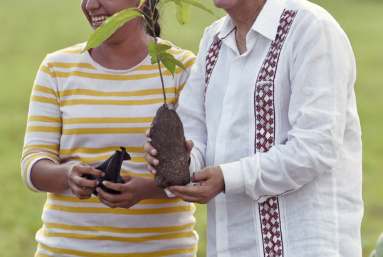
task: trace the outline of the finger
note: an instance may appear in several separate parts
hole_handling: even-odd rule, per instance
[[[194,146],[194,142],[191,140],[186,140],[185,142],[186,148],[190,153],[191,151]]]
[[[105,198],[101,197],[100,191],[101,192],[102,192],[106,193],[102,190],[100,190],[99,194],[99,198],[100,202],[101,202],[107,206],[111,208],[124,207],[126,205],[125,202],[121,201],[110,201]]]
[[[197,182],[204,181],[208,179],[208,172],[205,170],[199,170],[201,171],[194,172],[192,176],[191,177],[191,181],[193,182]]]
[[[98,184],[99,186],[99,181],[95,180],[92,180],[81,177],[77,175],[78,176],[71,176],[70,180],[78,187],[81,188],[95,188]]]
[[[93,188],[84,188],[76,186],[73,191],[73,187],[72,190],[72,191],[75,195],[77,197],[80,199],[89,199],[91,196],[93,192]]]
[[[134,178],[130,175],[123,175],[121,176],[125,184],[129,182],[129,181],[133,179]]]
[[[202,203],[199,199],[195,197],[191,197],[180,194],[178,194],[174,193],[175,196],[179,198],[186,202],[195,203]]]
[[[189,197],[197,197],[200,195],[201,195],[202,190],[201,186],[197,186],[199,185],[195,186],[172,186],[168,188],[168,190],[175,194],[177,194]]]
[[[124,188],[125,184],[119,183],[113,183],[109,181],[105,181],[105,179],[102,183],[103,185],[109,189],[110,189],[117,191],[121,191],[119,192],[126,191]]]
[[[151,142],[147,141],[144,145],[143,147],[144,149],[147,153],[148,154],[152,156],[156,156],[157,154],[157,150],[152,146]]]
[[[148,162],[146,165],[148,170],[154,175],[157,173],[156,169],[150,164]]]
[[[147,153],[145,155],[145,160],[146,158],[147,162],[155,166],[157,166],[159,163],[158,159],[155,158],[151,155]]]
[[[93,189],[97,186],[99,185],[99,181],[97,180],[90,180],[85,178],[77,177],[74,180],[76,181],[77,179],[77,184],[75,181],[76,185],[77,185],[82,188],[93,188]]]
[[[175,195],[183,200],[187,202],[195,202],[200,203],[202,202],[198,195],[189,195],[189,193],[185,194],[186,193],[182,193],[178,190],[173,188],[174,189],[170,189],[169,187],[169,191],[170,191]]]
[[[192,186],[184,187],[180,186],[176,187],[176,186],[169,188],[171,192],[185,201],[189,202],[193,202],[197,203],[204,204],[208,203],[216,194],[212,194],[211,192],[211,188],[208,187],[210,186],[204,185],[205,186],[195,185],[197,186]]]
[[[148,138],[152,137],[151,136],[150,129],[149,129],[145,131],[145,136]]]
[[[100,170],[94,168],[90,166],[83,164],[81,165],[77,165],[73,167],[73,171],[83,175],[94,175],[98,177],[102,177],[106,175]]]
[[[97,186],[96,190],[98,194],[98,197],[103,199],[111,203],[119,202],[123,200],[125,198],[121,195],[123,194],[111,194],[103,190],[102,188],[98,187]]]

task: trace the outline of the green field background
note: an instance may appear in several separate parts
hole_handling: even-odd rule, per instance
[[[0,209],[0,257],[26,257],[33,256],[36,248],[35,233],[41,226],[41,212],[47,195],[33,193],[26,188],[21,179],[19,162],[23,145],[23,140],[26,124],[28,107],[31,90],[35,76],[41,62],[47,53],[87,40],[91,30],[80,9],[80,0],[0,0],[0,15],[3,19],[0,32]],[[374,247],[379,234],[383,232],[383,118],[382,114],[383,108],[383,0],[315,0],[314,2],[326,8],[339,22],[350,38],[357,60],[358,75],[355,87],[362,126],[364,151],[363,169],[363,196],[365,203],[365,214],[362,225],[363,256],[367,257]],[[197,55],[198,45],[204,28],[213,22],[216,18],[192,8],[191,19],[193,23],[182,27],[176,24],[172,15],[174,11],[172,3],[164,8],[163,19],[163,37],[183,48],[192,50]],[[196,217],[197,221],[196,229],[200,235],[199,257],[206,256],[206,208],[202,205],[197,205]],[[212,0],[203,3],[213,9]],[[225,12],[214,9],[221,17]]]

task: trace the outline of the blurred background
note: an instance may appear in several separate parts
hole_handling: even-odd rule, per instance
[[[21,179],[19,162],[21,157],[30,95],[36,73],[46,54],[87,40],[92,31],[80,8],[80,0],[36,0],[32,1],[22,0],[0,0],[0,16],[3,20],[0,32],[0,180],[0,257],[24,257],[33,256],[36,248],[35,233],[42,226],[41,213],[47,195],[33,193],[26,188]],[[312,1],[328,10],[336,19],[348,34],[356,56],[358,72],[355,88],[363,135],[363,196],[365,204],[365,213],[362,225],[363,256],[367,257],[375,246],[377,238],[383,231],[383,111],[383,0],[314,0]],[[213,16],[191,7],[191,24],[181,27],[173,17],[174,9],[172,2],[163,9],[162,18],[163,38],[169,40],[182,48],[191,50],[197,55],[199,42],[205,27],[216,21]],[[196,217],[198,222],[196,228],[200,236],[199,252],[198,256],[202,257],[206,255],[206,209],[204,205],[197,205]],[[222,17],[225,13],[214,8],[211,0],[202,2]]]

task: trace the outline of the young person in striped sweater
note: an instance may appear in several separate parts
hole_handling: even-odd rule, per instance
[[[196,256],[198,236],[194,229],[195,219],[193,215],[196,206],[176,198],[168,198],[164,190],[155,186],[153,176],[147,169],[142,146],[146,140],[144,131],[148,129],[157,109],[164,103],[157,63],[152,66],[146,45],[155,39],[149,30],[144,28],[142,20],[135,18],[117,30],[109,39],[90,51],[81,53],[86,44],[82,43],[47,55],[39,70],[33,87],[22,159],[22,176],[27,187],[35,192],[47,192],[47,198],[42,217],[44,225],[36,234],[38,245],[36,257],[51,256],[172,256],[183,257]],[[96,181],[86,179],[81,176],[88,174],[103,176],[102,172],[94,168],[121,147],[126,147],[132,159],[123,163],[121,173],[124,184],[106,183],[106,187],[123,192],[118,195],[109,194],[97,188],[99,197],[93,197],[92,192],[97,185]],[[195,57],[191,52],[180,49],[159,38],[160,43],[172,45],[171,52],[188,70],[176,69],[175,78],[162,66],[169,108],[176,108],[179,95],[187,79]],[[105,19],[122,10],[139,5],[139,0],[82,0],[81,7],[92,28],[96,29]],[[160,35],[160,27],[156,23],[156,36]],[[151,0],[155,13],[157,0]]]

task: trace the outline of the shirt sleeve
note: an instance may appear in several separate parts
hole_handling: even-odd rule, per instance
[[[21,174],[24,182],[29,189],[35,192],[42,192],[34,186],[31,180],[31,169],[36,162],[43,159],[48,159],[56,163],[60,163],[59,158],[60,136],[61,138],[62,124],[59,102],[59,95],[57,87],[46,57],[40,67],[36,77],[32,91],[29,108],[28,118],[21,163]]]
[[[208,32],[206,32],[210,29],[206,29],[203,37],[201,40],[199,48],[199,53],[195,62],[191,69],[190,76],[180,96],[179,105],[177,111],[183,123],[186,140],[193,140],[194,146],[191,155],[190,170],[191,174],[205,167],[205,156],[207,140],[207,134],[205,108],[205,55],[209,39]]]
[[[299,36],[293,35],[285,44],[285,54],[290,53],[288,65],[291,89],[290,102],[288,109],[288,118],[291,128],[287,135],[287,139],[285,143],[273,146],[268,152],[256,154],[238,161],[221,165],[225,180],[226,194],[237,193],[245,193],[255,200],[261,202],[271,197],[295,191],[316,178],[332,171],[336,164],[341,152],[346,124],[348,98],[352,93],[355,80],[355,62],[353,53],[347,37],[338,24],[321,19],[312,21],[309,25],[299,24],[295,31],[303,31]]]

